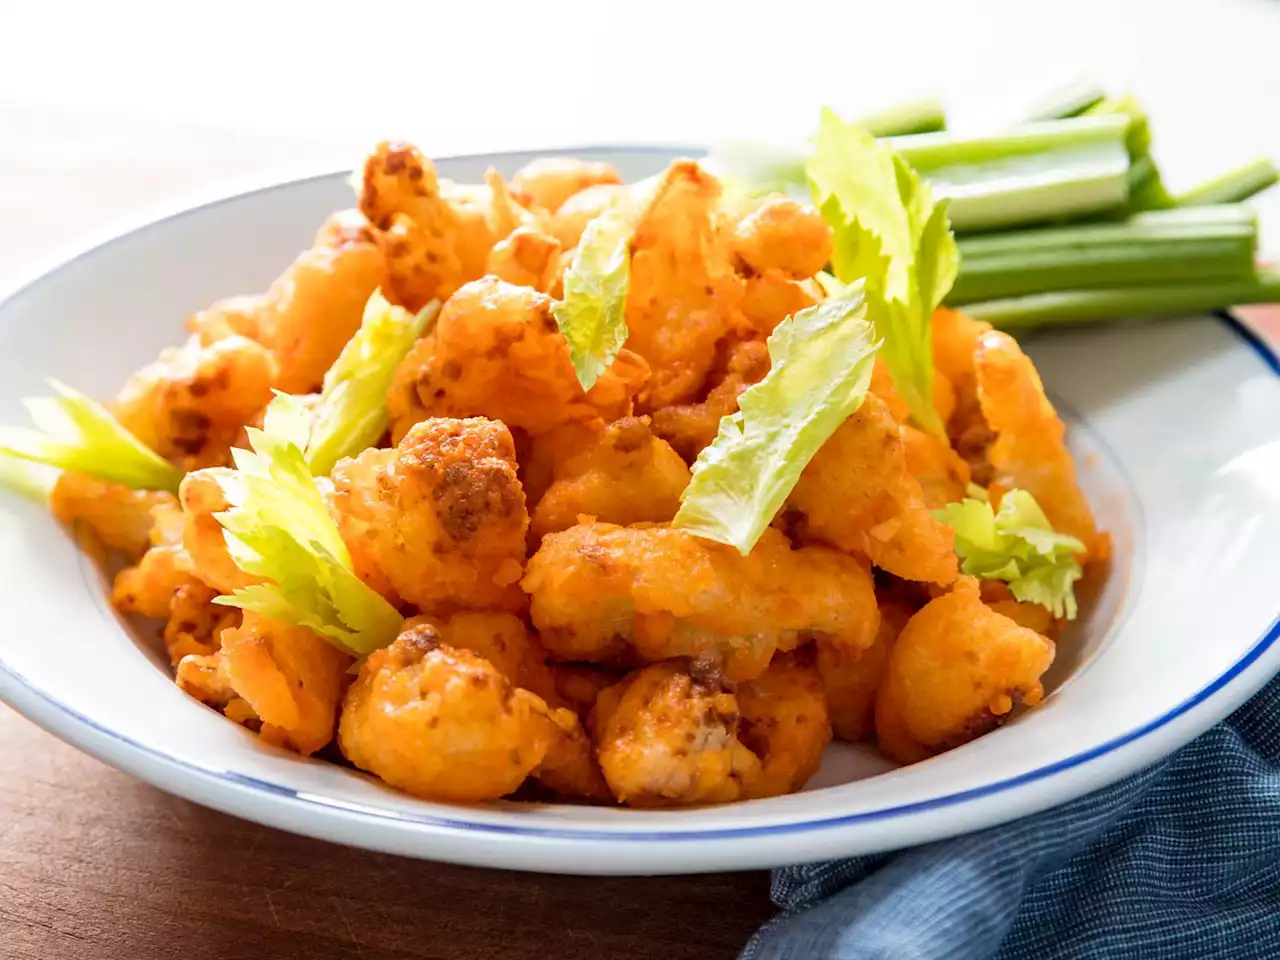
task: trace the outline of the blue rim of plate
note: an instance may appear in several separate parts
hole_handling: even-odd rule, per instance
[[[859,813],[781,824],[684,831],[618,831],[527,826],[470,821],[422,813],[398,812],[306,793],[253,777],[196,764],[117,733],[43,691],[0,660],[0,673],[56,711],[118,744],[199,777],[326,811],[348,813],[390,822],[467,833],[518,836],[541,839],[640,842],[663,841],[708,841],[793,834],[877,821],[938,810],[1007,791],[1077,768],[1141,739],[1210,699],[1245,671],[1280,639],[1280,615],[1239,660],[1205,687],[1150,722],[1083,752],[1013,777],[939,797]],[[302,181],[333,176],[332,172],[294,178],[189,206],[165,217],[147,219],[130,228],[116,231],[102,241],[81,247],[78,254],[60,261],[53,269],[37,271],[30,280],[16,284],[0,301],[0,308],[27,287],[111,241],[150,225],[183,216],[209,206]],[[1212,314],[1249,346],[1267,368],[1280,377],[1280,354],[1239,318],[1224,310]],[[579,153],[619,150],[646,151],[645,147],[610,147],[571,148]],[[504,155],[525,155],[547,151],[511,151]],[[505,154],[476,154],[472,158],[501,156]],[[648,147],[653,152],[680,148]]]

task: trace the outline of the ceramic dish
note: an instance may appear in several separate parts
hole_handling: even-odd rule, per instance
[[[1115,538],[1114,566],[1104,588],[1082,598],[1085,612],[1061,641],[1044,706],[963,747],[901,771],[859,747],[833,745],[818,776],[800,794],[715,808],[654,811],[505,802],[469,807],[418,801],[348,769],[279,751],[195,702],[172,684],[160,644],[121,621],[107,602],[107,580],[43,508],[0,490],[0,698],[56,735],[103,760],[182,797],[272,826],[380,851],[497,867],[575,873],[677,873],[778,865],[897,848],[1010,820],[1071,799],[1158,759],[1230,713],[1280,668],[1280,359],[1243,326],[1225,316],[1056,331],[1029,338],[1028,348],[1070,429],[1084,484],[1101,524]],[[116,235],[20,285],[0,303],[0,423],[21,420],[20,402],[49,374],[94,395],[111,395],[125,376],[177,337],[181,318],[224,295],[265,287],[331,210],[351,204],[345,173],[303,178],[208,201]],[[628,180],[658,172],[676,153],[668,148],[568,150],[615,163]],[[490,164],[508,175],[536,154],[507,154],[438,160],[442,176],[477,181]]]

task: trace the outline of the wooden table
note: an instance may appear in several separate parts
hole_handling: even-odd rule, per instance
[[[769,918],[768,877],[762,873],[643,879],[553,877],[456,867],[377,854],[290,835],[214,812],[162,792],[73,750],[0,704],[0,958],[7,960],[395,960],[402,958],[566,958],[647,958],[703,960],[735,957],[754,929]]]

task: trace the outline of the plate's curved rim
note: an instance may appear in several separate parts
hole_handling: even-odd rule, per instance
[[[0,659],[0,680],[7,679],[32,698],[26,711],[13,694],[0,685],[1,699],[37,724],[46,727],[47,716],[37,716],[36,703],[118,745],[141,754],[167,768],[233,788],[266,793],[279,800],[331,814],[340,812],[397,824],[453,832],[542,839],[620,842],[655,841],[716,841],[803,833],[926,813],[1009,791],[1079,767],[1139,741],[1209,700],[1242,675],[1280,638],[1279,616],[1242,657],[1204,687],[1150,722],[1067,758],[1003,780],[925,800],[856,813],[776,824],[677,831],[653,830],[621,831],[489,823],[421,813],[393,811],[307,794],[268,781],[193,763],[119,734],[45,692]],[[143,230],[221,204],[310,181],[344,176],[348,171],[327,169],[281,179],[277,177],[233,182],[165,206],[165,211],[132,217],[79,243],[65,255],[46,258],[44,264],[24,272],[0,294],[0,310],[28,289],[52,277],[81,258]],[[614,144],[490,152],[449,156],[448,160],[497,160],[555,153],[702,153],[705,149],[688,145]],[[1269,370],[1280,377],[1280,354],[1249,326],[1226,310],[1213,314],[1246,343]],[[106,760],[85,738],[66,735],[70,743]],[[1221,715],[1246,698],[1243,692]],[[67,732],[60,726],[55,733],[61,737]]]

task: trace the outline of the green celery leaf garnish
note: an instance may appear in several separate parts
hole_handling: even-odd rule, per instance
[[[1026,491],[1015,489],[1003,495],[997,513],[988,502],[970,498],[935,511],[933,516],[954,529],[956,554],[961,558],[963,573],[977,578],[1007,581],[1016,600],[1039,604],[1051,611],[1055,617],[1076,618],[1077,608],[1073,585],[1083,573],[1077,556],[1085,552],[1085,545],[1076,538],[1054,531],[1034,497]]]
[[[313,414],[309,438],[305,445],[306,457],[315,475],[327,475],[339,459],[355,455],[378,442],[388,426],[386,398],[396,369],[407,353],[439,315],[440,303],[434,300],[416,314],[388,302],[380,291],[374,291],[365,308],[361,326],[325,375],[320,401]]]
[[[747,555],[785,500],[813,455],[865,398],[878,345],[869,321],[861,281],[838,295],[785,319],[767,341],[772,365],[769,375],[740,395],[738,412],[722,419],[717,437],[698,457],[673,525],[700,537],[731,545]]]
[[[267,581],[215,599],[215,603],[238,607],[309,629],[349,654],[363,656],[394,641],[402,619],[394,607],[356,576],[350,556],[301,449],[310,429],[310,414],[296,398],[279,394],[267,409],[263,430],[248,430],[252,451],[233,450],[237,471],[222,484],[232,508],[216,516],[223,526],[229,553],[241,571]]]
[[[929,187],[888,144],[878,142],[860,126],[842,121],[832,110],[823,109],[813,154],[806,166],[812,197],[835,233],[832,265],[835,278],[844,283],[865,278],[868,315],[883,341],[882,353],[896,388],[920,426],[942,439],[946,434],[932,403],[934,374],[930,328],[932,314],[954,282],[960,265],[956,245],[948,224],[945,201],[934,203]]]
[[[183,473],[147,447],[116,421],[109,411],[91,399],[56,381],[50,380],[50,384],[59,397],[28,398],[25,402],[37,429],[0,427],[0,455],[44,464],[61,469],[74,471],[136,489],[161,490],[176,493]]]

